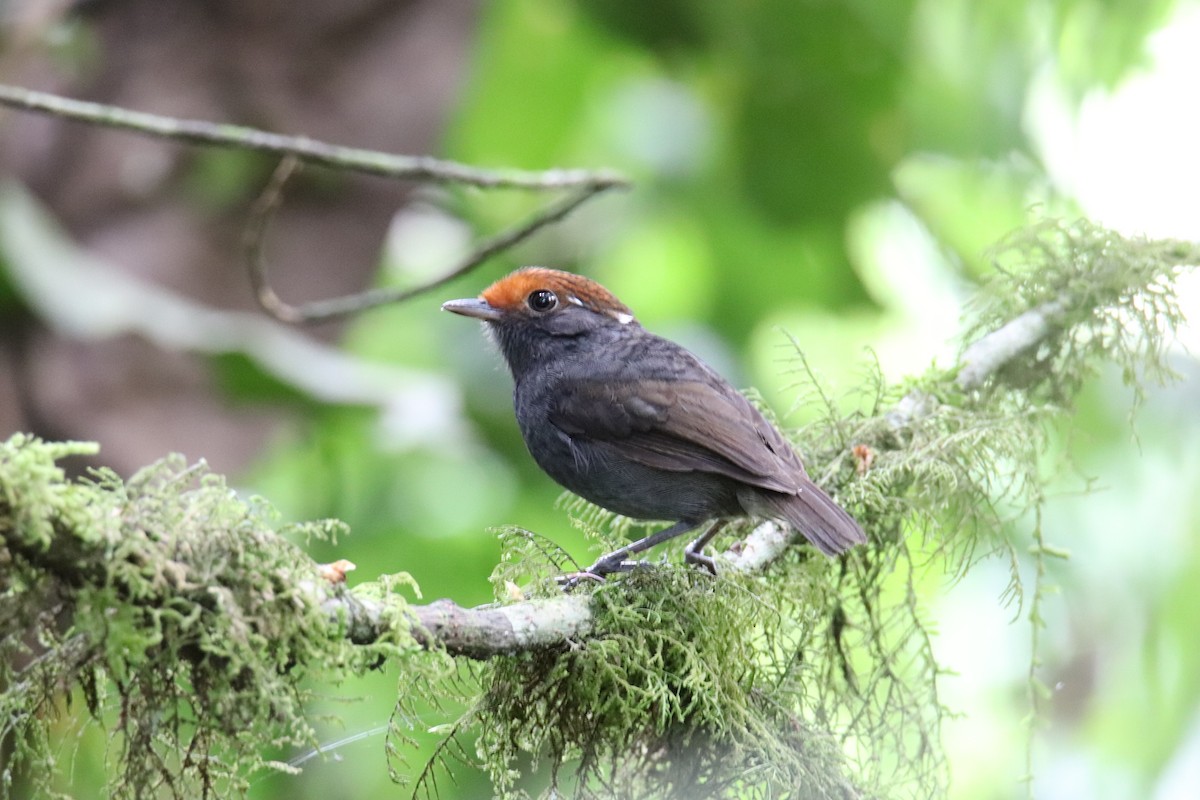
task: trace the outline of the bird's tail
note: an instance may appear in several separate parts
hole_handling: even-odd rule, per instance
[[[758,498],[770,515],[785,519],[823,553],[828,556],[838,555],[855,545],[865,543],[866,537],[860,525],[842,508],[814,483],[805,479],[798,494],[789,494],[771,491],[761,491]]]

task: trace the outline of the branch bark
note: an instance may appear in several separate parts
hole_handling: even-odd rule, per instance
[[[560,645],[585,636],[592,631],[593,621],[586,597],[565,596],[557,598],[531,600],[510,605],[484,606],[466,609],[446,599],[412,609],[419,625],[414,631],[417,639],[427,646],[440,646],[453,653],[479,659]]]
[[[410,634],[425,648],[443,650],[451,655],[483,660],[498,656],[567,645],[590,635],[595,630],[589,596],[577,594],[527,600],[506,605],[490,604],[467,609],[446,598],[424,605],[394,607],[386,601],[364,598],[341,586],[325,585],[320,591],[326,596],[321,605],[331,619],[344,625],[346,637],[355,644],[366,645],[387,637],[393,633],[398,611],[408,622]]]

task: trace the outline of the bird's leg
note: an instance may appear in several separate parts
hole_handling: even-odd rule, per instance
[[[602,556],[591,566],[580,572],[562,576],[558,581],[567,588],[575,586],[582,578],[600,579],[609,574],[617,572],[628,572],[646,565],[644,561],[627,560],[627,557],[646,550],[695,528],[697,524],[681,521],[663,530],[647,536]]]
[[[701,565],[714,575],[717,573],[714,558],[703,553],[704,549],[716,534],[725,526],[725,520],[716,520],[708,527],[705,532],[688,544],[684,549],[685,563]]]

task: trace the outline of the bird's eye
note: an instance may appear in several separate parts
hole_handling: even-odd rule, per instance
[[[544,313],[549,311],[556,307],[558,303],[558,299],[554,292],[545,289],[532,292],[527,299],[527,304],[534,312]]]

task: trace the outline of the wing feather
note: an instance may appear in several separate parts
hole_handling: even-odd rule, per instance
[[[760,488],[789,493],[798,491],[806,475],[797,455],[780,433],[739,393],[723,381],[717,380],[640,380],[635,382],[573,381],[551,409],[550,421],[568,436],[619,445],[619,454],[650,467],[679,472],[698,471],[724,475]]]

